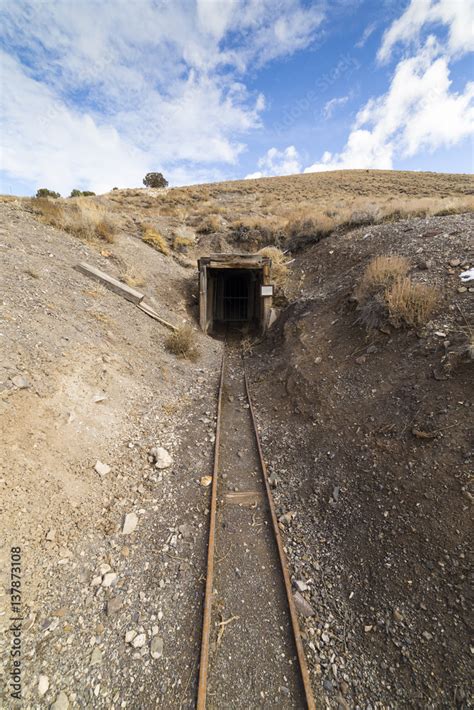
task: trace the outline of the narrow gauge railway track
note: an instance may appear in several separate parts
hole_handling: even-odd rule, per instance
[[[237,345],[228,345],[222,361],[218,401],[213,475],[211,493],[208,553],[197,705],[198,710],[276,707],[281,708],[315,708],[291,586],[290,578],[254,414],[243,358]]]

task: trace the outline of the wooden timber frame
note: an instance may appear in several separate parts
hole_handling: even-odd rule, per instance
[[[269,257],[258,254],[212,254],[198,259],[199,279],[199,303],[200,327],[206,333],[212,333],[216,323],[223,319],[223,287],[228,271],[247,276],[249,299],[249,317],[256,326],[260,333],[264,333],[268,326],[272,304],[272,295],[262,295],[262,286],[271,287],[271,261]]]

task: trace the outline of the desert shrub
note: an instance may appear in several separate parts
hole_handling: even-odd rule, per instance
[[[156,188],[166,188],[168,185],[168,181],[164,177],[162,173],[156,172],[151,172],[146,174],[143,180],[143,184],[147,187]]]
[[[276,287],[283,289],[287,282],[288,278],[288,268],[285,255],[281,250],[273,246],[268,246],[259,250],[259,254],[271,258],[272,262],[272,280]]]
[[[292,250],[297,249],[312,243],[317,243],[323,238],[329,235],[333,230],[335,226],[334,220],[322,214],[320,217],[305,217],[289,220],[286,228],[286,232],[289,239],[289,245]]]
[[[188,248],[194,245],[194,240],[190,237],[183,236],[179,235],[175,235],[173,241],[173,250],[186,253]]]
[[[430,318],[439,300],[437,291],[434,287],[424,284],[414,283],[409,277],[403,276],[396,279],[394,283],[385,291],[385,299],[387,304],[391,322],[397,326],[406,325],[414,327],[424,325]]]
[[[355,291],[355,297],[359,302],[382,291],[382,292],[401,276],[405,276],[409,268],[409,263],[407,258],[393,255],[387,256],[379,256],[372,259],[369,263]]]
[[[209,234],[217,232],[221,229],[221,223],[219,219],[216,215],[209,215],[200,221],[196,227],[196,232],[203,234]]]
[[[71,199],[72,198],[77,197],[82,197],[95,196],[95,192],[91,191],[82,191],[78,189],[73,189],[70,194]]]
[[[350,227],[369,226],[377,223],[381,221],[381,216],[380,209],[374,205],[369,205],[364,209],[355,210],[349,214],[346,222]]]
[[[156,230],[153,227],[147,226],[144,227],[144,232],[142,237],[142,241],[151,246],[158,251],[165,255],[169,255],[170,251],[166,238]]]
[[[50,198],[57,199],[61,197],[60,193],[53,191],[50,190],[46,188],[41,188],[37,190],[36,194],[36,198]]]
[[[408,260],[404,257],[392,255],[375,257],[368,265],[355,291],[355,296],[358,303],[357,309],[359,314],[358,321],[362,323],[369,329],[380,327],[386,323],[390,323],[397,327],[403,326],[416,327],[423,325],[428,321],[438,301],[438,294],[432,286],[415,283],[407,275],[409,264]]]
[[[108,218],[103,218],[93,225],[92,234],[101,240],[112,244],[115,240],[116,228],[115,223]]]
[[[199,352],[195,342],[195,334],[192,328],[188,325],[184,325],[171,333],[165,340],[165,346],[168,351],[176,355],[177,357],[194,361],[198,358]]]

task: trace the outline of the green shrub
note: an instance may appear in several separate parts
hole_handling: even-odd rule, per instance
[[[164,177],[162,173],[156,172],[152,172],[147,174],[143,180],[143,184],[147,187],[158,188],[166,188],[168,185],[168,181]]]
[[[39,188],[36,193],[36,198],[51,198],[56,199],[61,197],[60,193],[50,190],[46,188]]]
[[[70,197],[72,198],[76,197],[80,197],[95,196],[96,193],[91,191],[82,191],[77,189],[73,189],[71,192]]]

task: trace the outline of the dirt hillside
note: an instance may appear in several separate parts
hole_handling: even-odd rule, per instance
[[[118,190],[99,197],[53,200],[3,198],[0,202],[0,288],[1,292],[0,431],[3,452],[0,472],[3,588],[10,591],[10,549],[22,548],[22,700],[28,707],[194,707],[207,534],[209,491],[198,483],[211,468],[218,373],[224,344],[198,331],[196,258],[211,251],[252,251],[268,245],[281,247],[289,264],[288,280],[278,295],[279,317],[265,339],[247,343],[247,363],[268,462],[277,480],[275,491],[280,513],[297,512],[291,526],[283,526],[293,574],[309,584],[305,595],[316,613],[302,624],[313,685],[320,704],[336,708],[469,707],[467,567],[472,455],[472,364],[473,282],[462,282],[459,274],[473,267],[473,182],[468,175],[348,171],[161,190]],[[407,257],[407,278],[437,291],[436,307],[423,325],[389,322],[367,328],[355,292],[372,257],[381,255]],[[87,278],[74,267],[83,260],[139,290],[163,318],[177,326],[188,325],[195,357],[179,357],[170,351],[168,330],[124,299]],[[9,605],[3,618],[5,645],[1,657],[2,675],[10,677]],[[0,697],[1,707],[13,705],[8,684]]]

